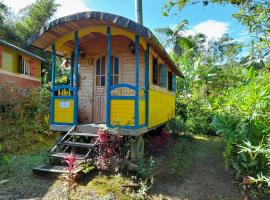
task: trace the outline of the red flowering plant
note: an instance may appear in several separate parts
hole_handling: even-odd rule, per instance
[[[117,167],[116,166],[119,161],[119,154],[118,150],[119,150],[122,138],[120,135],[113,135],[109,133],[108,129],[101,129],[97,132],[98,136],[95,142],[98,148],[97,147],[97,151],[96,160],[97,168],[101,170],[108,170],[113,167]]]
[[[65,177],[66,181],[67,179],[68,185],[69,190],[73,188],[75,183],[76,183],[76,180],[75,180],[78,175],[76,172],[76,170],[78,167],[76,155],[75,156],[74,152],[72,152],[66,157],[65,157],[63,162],[67,163],[69,165],[64,169],[67,171],[67,175]]]

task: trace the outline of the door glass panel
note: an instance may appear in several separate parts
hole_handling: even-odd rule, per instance
[[[100,75],[100,59],[97,60],[96,69],[96,75]]]
[[[115,58],[114,71],[115,74],[119,74],[119,59],[117,58]]]
[[[101,76],[101,82],[100,86],[105,86],[105,76]]]
[[[101,68],[101,75],[105,75],[105,58],[103,55],[102,59]]]

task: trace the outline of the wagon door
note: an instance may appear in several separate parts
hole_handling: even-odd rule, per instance
[[[96,62],[95,74],[94,97],[94,122],[97,123],[105,123],[105,116],[106,110],[105,112],[106,104],[106,80],[106,63],[105,56],[101,56],[103,57],[97,59]]]
[[[106,79],[106,65],[107,67],[106,62],[105,56],[102,57],[97,59],[96,63],[95,74],[95,84],[94,88],[95,94],[94,100],[95,98],[94,111],[94,122],[97,123],[105,123],[106,119],[106,89],[107,84]],[[120,79],[120,67],[119,58],[112,56],[111,57],[111,86],[119,83]],[[115,92],[117,91],[113,91],[114,95],[116,95]]]

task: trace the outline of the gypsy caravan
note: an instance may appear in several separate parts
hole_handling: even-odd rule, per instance
[[[175,116],[175,98],[176,76],[183,76],[163,47],[149,29],[138,23],[117,15],[100,12],[84,12],[60,18],[53,21],[42,28],[40,32],[30,38],[28,44],[52,53],[52,86],[50,116],[50,129],[56,131],[63,131],[68,132],[58,145],[76,147],[85,147],[90,149],[91,145],[67,140],[68,136],[75,135],[84,137],[93,136],[99,127],[107,127],[111,131],[118,126],[119,134],[133,136],[137,138],[138,149],[143,149],[143,141],[141,136],[151,130],[163,125]],[[68,85],[57,85],[55,81],[56,61],[57,56],[63,57],[70,61],[70,80]],[[56,152],[54,148],[51,155],[58,157],[64,156],[66,152]]]

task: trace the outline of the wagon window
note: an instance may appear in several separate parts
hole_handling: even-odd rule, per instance
[[[160,82],[160,86],[166,88],[167,86],[167,66],[164,64],[162,64],[161,67]]]
[[[104,57],[98,59],[96,63],[96,86],[105,86],[105,56],[102,56]]]
[[[119,80],[119,59],[117,57],[111,56],[111,85],[115,85],[118,84]]]
[[[158,84],[158,59],[157,58],[153,58],[153,84],[159,85]]]
[[[172,90],[172,71],[169,71],[168,74],[168,88],[171,92]]]

